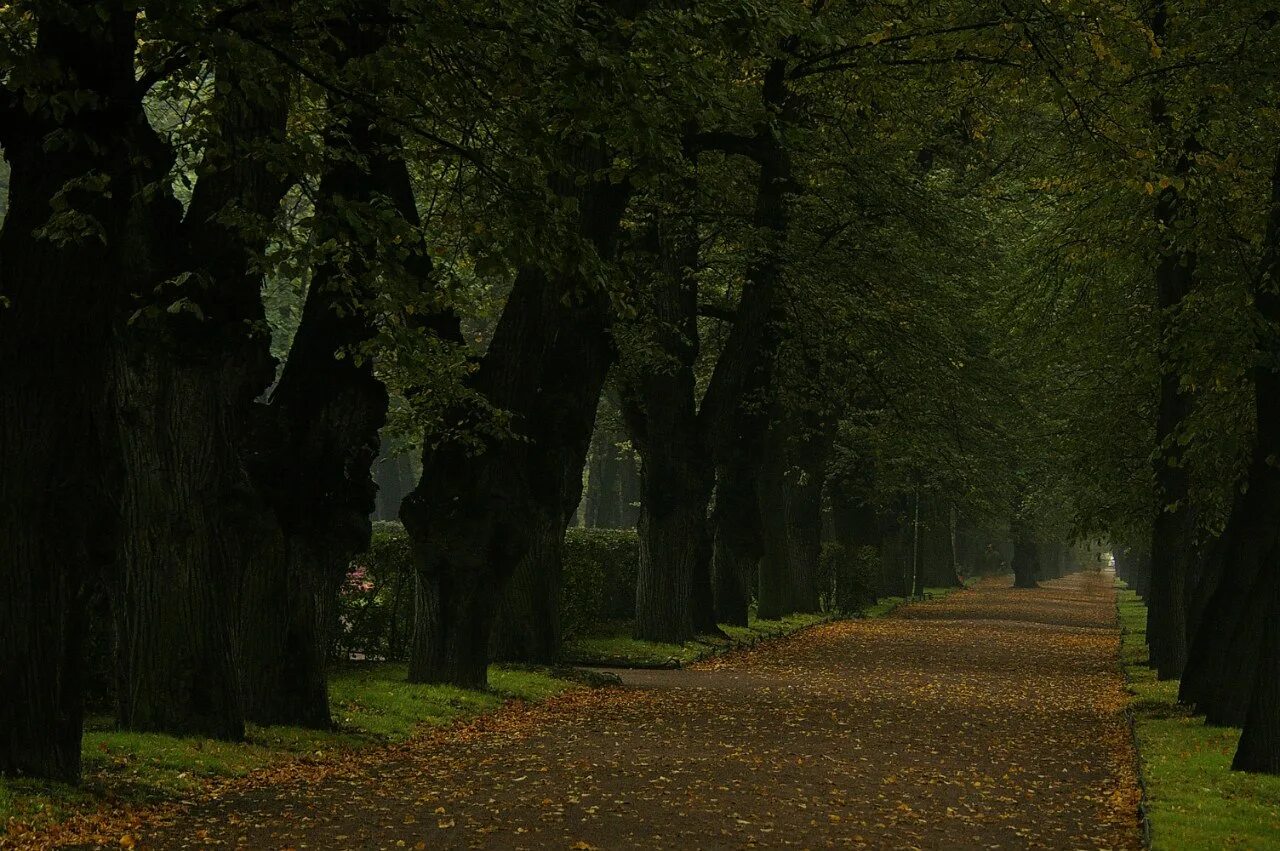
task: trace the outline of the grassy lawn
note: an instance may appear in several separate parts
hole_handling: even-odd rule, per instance
[[[91,719],[83,740],[84,784],[78,789],[60,784],[0,778],[0,836],[17,823],[37,826],[61,819],[73,812],[106,801],[147,802],[179,798],[196,790],[209,778],[236,777],[285,760],[305,756],[321,758],[328,752],[357,749],[408,738],[418,727],[440,725],[497,709],[508,699],[541,700],[576,686],[542,672],[491,667],[489,675],[491,690],[483,693],[444,686],[413,685],[405,682],[406,665],[388,663],[342,667],[331,678],[331,706],[337,730],[315,731],[292,727],[249,727],[245,744],[110,730],[108,719]]]
[[[723,624],[719,627],[729,636],[701,636],[682,645],[638,640],[632,637],[633,624],[628,621],[613,622],[605,626],[599,633],[574,639],[566,643],[564,654],[567,661],[572,664],[625,667],[678,667],[729,649],[752,645],[761,640],[788,635],[835,618],[831,613],[789,615],[779,620],[759,620],[752,609],[747,628]],[[906,598],[892,597],[883,599],[859,613],[856,617],[881,617],[906,602]],[[957,588],[927,588],[925,594],[932,598],[941,598]]]
[[[1122,652],[1133,697],[1132,706],[1147,789],[1153,848],[1185,851],[1200,849],[1280,849],[1280,778],[1230,771],[1230,765],[1239,736],[1239,729],[1206,727],[1201,718],[1177,703],[1178,682],[1156,682],[1153,670],[1146,667],[1147,651],[1145,640],[1146,607],[1132,590],[1119,590],[1119,612],[1123,633]]]

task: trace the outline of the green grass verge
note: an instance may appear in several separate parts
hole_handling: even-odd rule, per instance
[[[93,719],[87,727],[83,742],[84,784],[79,788],[53,783],[0,778],[0,836],[15,823],[42,826],[104,801],[149,802],[178,799],[194,792],[208,779],[240,776],[300,755],[322,758],[329,751],[352,750],[405,739],[422,726],[436,726],[493,711],[511,698],[539,701],[576,686],[572,682],[537,671],[490,667],[490,691],[480,692],[444,686],[415,685],[405,682],[405,664],[363,664],[340,668],[331,675],[331,709],[338,729],[319,732],[295,727],[248,727],[246,743],[110,730],[105,719]]]
[[[1123,588],[1118,591],[1118,608],[1122,631],[1122,655],[1133,699],[1131,704],[1147,793],[1153,848],[1163,851],[1218,851],[1222,849],[1280,849],[1280,778],[1229,770],[1240,734],[1239,729],[1206,727],[1202,718],[1177,702],[1178,681],[1156,681],[1154,671],[1147,667],[1146,607],[1133,591]]]
[[[752,645],[762,640],[790,635],[810,627],[842,617],[829,613],[788,615],[778,620],[758,620],[752,611],[747,627],[723,624],[719,627],[729,636],[702,636],[682,644],[643,641],[632,637],[633,624],[627,620],[607,624],[596,634],[579,637],[566,643],[563,656],[572,664],[612,667],[679,667],[727,650]],[[851,617],[871,618],[884,616],[910,600],[902,597],[885,598]],[[924,593],[931,598],[941,598],[957,588],[927,588]]]

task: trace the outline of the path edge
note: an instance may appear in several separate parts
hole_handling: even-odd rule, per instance
[[[1130,590],[1117,578],[1112,582],[1113,602],[1118,632],[1117,662],[1129,699],[1123,711],[1133,748],[1135,771],[1140,794],[1137,809],[1143,849],[1153,849],[1152,826],[1149,811],[1149,795],[1144,770],[1140,741],[1137,732],[1137,721],[1132,709],[1133,699],[1136,694],[1132,688],[1132,681],[1124,653],[1125,637],[1128,633],[1120,616],[1120,602],[1118,590]]]

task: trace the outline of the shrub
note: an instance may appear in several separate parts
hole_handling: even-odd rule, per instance
[[[413,626],[414,573],[407,534],[399,522],[374,522],[370,549],[353,561],[340,592],[333,654],[339,658],[357,657],[400,660],[407,658]],[[635,530],[569,528],[564,542],[560,618],[562,635],[567,638],[583,634],[602,621],[633,618],[639,544]]]
[[[413,623],[414,576],[408,538],[400,522],[374,522],[370,546],[367,552],[353,560],[339,594],[334,653],[341,658],[356,656],[381,659],[407,659]]]
[[[601,621],[629,619],[634,617],[636,579],[639,553],[639,539],[635,530],[572,528],[567,531],[563,549],[563,583],[561,599],[561,628],[565,639],[582,634]]]

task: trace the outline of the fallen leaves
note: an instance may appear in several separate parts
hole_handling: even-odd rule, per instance
[[[684,671],[628,672],[628,688],[570,692],[537,706],[519,705],[382,750],[277,768],[209,789],[206,799],[187,808],[152,811],[146,828],[135,813],[103,818],[81,841],[106,848],[108,836],[146,836],[139,848],[260,847],[564,848],[745,847],[1138,847],[1133,756],[1121,713],[1124,703],[1111,592],[1105,585],[1081,575],[1016,594],[998,583],[905,609],[890,619],[834,623],[743,653],[714,659]]]

